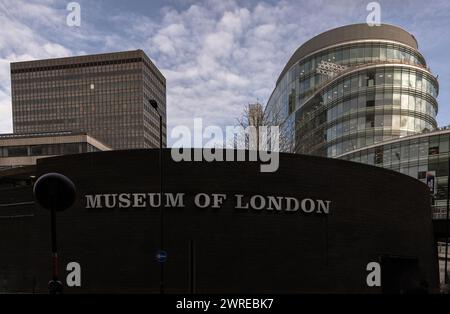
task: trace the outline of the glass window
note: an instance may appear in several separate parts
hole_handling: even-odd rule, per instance
[[[394,81],[394,76],[393,72],[394,73],[392,69],[387,69],[385,72],[385,84],[388,85],[392,85]]]
[[[352,133],[357,131],[358,125],[358,119],[354,118],[356,119],[351,119],[350,122],[350,132]]]
[[[367,156],[368,158],[367,163],[371,165],[374,165],[375,163],[375,154],[373,149],[370,149]]]
[[[353,91],[357,91],[358,89],[358,76],[352,76],[351,79],[351,90]]]
[[[343,124],[343,133],[344,135],[348,135],[350,128],[350,123],[347,119],[347,121],[344,121]]]
[[[358,106],[358,100],[355,96],[355,98],[352,98],[350,102],[350,112],[353,113],[357,112]]]
[[[428,151],[429,156],[438,155],[439,155],[439,151],[440,147],[439,138],[438,136],[431,136],[429,140],[429,153]]]
[[[409,95],[408,100],[408,106],[409,110],[410,110],[414,111],[415,109],[415,100],[414,96]]]
[[[354,47],[350,49],[350,63],[352,64],[357,62],[358,49],[355,47]]]
[[[341,117],[343,114],[343,103],[339,103],[337,106],[337,117]]]
[[[381,45],[380,48],[380,60],[382,61],[386,61],[387,57],[387,47],[383,45]]]
[[[358,47],[357,50],[357,63],[363,63],[365,62],[364,57],[364,47]]]
[[[410,148],[410,150],[409,157],[411,161],[416,160],[418,159],[419,153],[419,144],[417,140],[413,141],[411,141]]]
[[[371,62],[372,60],[372,49],[371,45],[367,44],[364,48],[364,62]]]
[[[379,45],[375,45],[373,46],[372,47],[372,61],[376,62],[380,60],[380,47]]]
[[[449,152],[449,135],[441,135],[440,138],[439,150],[441,153],[445,153]]]
[[[426,139],[422,140],[421,141],[419,144],[419,159],[427,159],[428,157],[428,140]]]
[[[342,57],[343,63],[344,61],[347,65],[349,63],[350,55],[350,49],[348,48],[344,48],[342,51]]]
[[[400,123],[400,127],[401,129],[406,130],[408,125],[408,116],[402,115],[401,118]]]
[[[407,87],[409,86],[409,74],[408,70],[403,69],[402,74],[402,86]]]
[[[402,77],[401,70],[395,69],[394,74],[394,85],[401,85],[402,79]]]
[[[414,117],[408,117],[408,131],[410,131],[414,132],[415,130],[415,121]]]
[[[384,147],[383,158],[383,163],[385,167],[388,166],[390,166],[391,162],[391,149],[390,145],[386,145],[388,146]]]
[[[328,61],[331,62],[335,63],[336,61],[336,53],[333,49],[333,51],[330,51],[328,55]]]
[[[416,76],[416,88],[420,90],[422,89],[422,84],[423,78],[421,73],[417,73]]]
[[[417,179],[418,177],[418,166],[410,166],[408,174],[410,176]]]
[[[364,117],[358,117],[358,130],[361,131],[365,129],[366,121],[365,115]]]
[[[338,92],[338,97],[342,97],[343,95],[344,88],[343,85],[345,84],[341,83],[340,83],[337,88]]]
[[[360,148],[366,146],[366,144],[365,137],[361,136],[360,135],[357,139],[357,148]]]
[[[411,72],[409,78],[409,87],[411,88],[415,88],[416,86],[416,76],[415,72]]]
[[[399,163],[401,161],[401,157],[400,148],[399,144],[393,144],[391,151],[392,152],[391,157],[392,164],[393,163]]]
[[[340,123],[336,125],[336,137],[341,137],[342,135],[342,131],[343,127],[342,123]]]
[[[346,100],[343,104],[343,114],[345,115],[349,113],[350,111],[350,100]]]
[[[366,97],[367,97],[366,100],[366,107],[373,107],[375,104],[375,95],[372,93],[368,93]]]
[[[408,104],[409,100],[409,96],[406,94],[402,94],[401,97],[401,109],[405,109],[405,110],[409,109],[409,105]]]
[[[350,79],[346,79],[343,84],[343,93],[346,94],[350,92],[351,88],[351,83]]]
[[[367,153],[361,153],[361,163],[367,164],[368,162],[368,157]]]
[[[384,155],[383,148],[382,146],[380,147],[375,148],[375,163],[376,165],[380,165],[383,164],[383,159]]]
[[[384,127],[389,127],[389,129],[392,125],[392,112],[389,113],[385,112],[384,119],[384,123],[383,121]]]
[[[385,83],[385,79],[384,70],[382,69],[378,69],[380,70],[377,70],[375,78],[375,84],[378,85],[384,85]]]
[[[387,48],[387,58],[390,62],[391,61],[394,59],[394,51],[393,46],[390,46],[390,44]]]
[[[384,95],[384,103],[383,101],[384,106],[392,106],[393,104],[393,96],[392,92],[385,92]]]
[[[359,95],[358,100],[358,108],[361,109],[366,107],[366,95]]]
[[[392,129],[395,130],[399,130],[400,128],[400,116],[398,115],[393,115],[392,118]]]
[[[304,66],[305,68],[305,72],[307,73],[311,71],[311,63],[309,59],[307,62],[306,61]]]
[[[409,159],[409,141],[406,141],[401,144],[401,160],[402,162],[410,160]]]
[[[31,146],[30,151],[30,155],[33,156],[39,156],[43,155],[43,147],[40,145],[36,145],[38,146]]]
[[[372,112],[366,114],[366,128],[373,128],[375,124],[375,114]]]
[[[366,78],[366,86],[369,87],[374,86],[375,82],[375,72],[368,72]]]
[[[336,58],[335,62],[339,64],[342,63],[343,57],[342,48],[338,48],[338,50],[337,50],[335,55],[336,57]]]
[[[398,50],[398,46],[395,46],[394,49],[394,60],[400,60],[401,56],[400,58],[400,51]]]
[[[384,116],[379,114],[378,113],[375,117],[375,127],[383,127],[384,123]]]
[[[379,92],[375,94],[375,106],[383,106],[384,102],[384,94]]]
[[[28,150],[26,146],[18,146],[16,147],[7,147],[7,156],[10,157],[28,156]]]
[[[401,95],[397,93],[394,93],[393,96],[393,104],[394,108],[400,108],[401,102]]]

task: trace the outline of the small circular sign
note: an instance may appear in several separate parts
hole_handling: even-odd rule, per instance
[[[167,252],[163,250],[159,250],[158,252],[157,250],[156,257],[155,255],[157,261],[160,263],[163,263],[167,261]]]
[[[39,178],[34,185],[33,192],[36,202],[45,209],[49,210],[62,211],[68,209],[74,204],[76,197],[76,189],[74,183],[70,179],[63,175],[58,173],[48,173]]]

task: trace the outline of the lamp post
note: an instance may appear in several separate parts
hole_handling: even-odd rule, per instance
[[[448,168],[449,166],[448,172],[449,170],[447,181],[447,199],[446,218],[446,222],[445,220],[446,226],[446,238],[445,245],[446,243],[445,250],[445,265],[444,282],[447,286],[448,282],[448,251],[449,239],[450,235],[449,234],[449,219],[450,203],[449,205],[450,199],[450,157],[448,160]]]
[[[160,250],[158,254],[157,258],[160,264],[160,293],[163,294],[164,292],[164,264],[166,256],[164,256],[164,234],[163,230],[164,224],[164,216],[163,193],[163,131],[162,133],[163,127],[163,122],[161,113],[158,110],[158,103],[153,98],[149,100],[150,105],[154,108],[159,117],[159,155],[160,177]]]
[[[69,208],[74,204],[76,197],[76,189],[74,184],[70,179],[63,175],[58,173],[48,173],[39,178],[34,185],[33,190],[33,194],[36,201],[41,207],[49,210],[51,214],[50,217],[52,261],[52,280],[49,281],[48,286],[50,294],[61,294],[63,291],[63,286],[59,279],[59,265],[57,245],[56,220],[56,212],[65,210]]]

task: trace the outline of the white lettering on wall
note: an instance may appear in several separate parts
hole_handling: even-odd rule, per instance
[[[241,210],[259,210],[296,212],[300,210],[304,213],[309,214],[330,214],[331,201],[327,200],[308,198],[300,198],[284,196],[267,196],[259,195],[245,196],[242,194],[234,194],[234,201],[233,208]],[[118,208],[159,208],[161,202],[159,193],[122,193],[120,194],[97,194],[85,195],[85,209]],[[223,193],[199,193],[194,196],[193,202],[196,207],[201,208],[210,208],[217,209],[222,208],[224,204],[228,199],[228,195]],[[164,193],[164,197],[165,201],[164,206],[167,208],[182,208],[186,207],[185,193]]]
[[[211,201],[209,195],[204,193],[200,193],[195,196],[194,202],[197,207],[201,208],[205,208],[209,206]]]

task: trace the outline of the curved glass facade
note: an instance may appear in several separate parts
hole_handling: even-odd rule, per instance
[[[448,159],[450,155],[450,130],[446,130],[422,135],[409,137],[375,145],[339,156],[340,159],[377,166],[393,170],[411,176],[427,184],[431,177],[435,183],[431,186],[433,199],[433,218],[438,219],[445,218],[448,181]]]
[[[280,151],[337,158],[386,168],[408,175],[425,183],[431,188],[433,219],[443,219],[446,212],[446,197],[449,186],[448,172],[450,152],[450,129],[438,130],[437,125],[438,101],[439,85],[417,48],[417,43],[412,35],[394,26],[384,26],[372,29],[361,25],[353,25],[339,29],[332,30],[317,36],[299,48],[286,65],[267,104],[265,112],[266,124],[280,126]]]
[[[331,46],[312,53],[302,58],[296,63],[281,77],[266,106],[265,115],[268,125],[280,125],[282,141],[281,150],[283,151],[332,157],[363,147],[391,139],[433,130],[437,127],[436,116],[438,109],[436,98],[439,93],[437,80],[430,72],[423,57],[416,49],[394,41],[365,39]],[[330,75],[323,74],[317,70],[323,60],[337,66],[341,69]]]
[[[438,105],[435,99],[437,95],[437,87],[433,81],[433,77],[418,68],[405,65],[391,65],[385,66],[366,67],[344,75],[321,89],[315,96],[295,112],[296,127],[295,132],[295,152],[333,157],[349,151],[391,139],[433,130],[437,127],[436,120]]]

